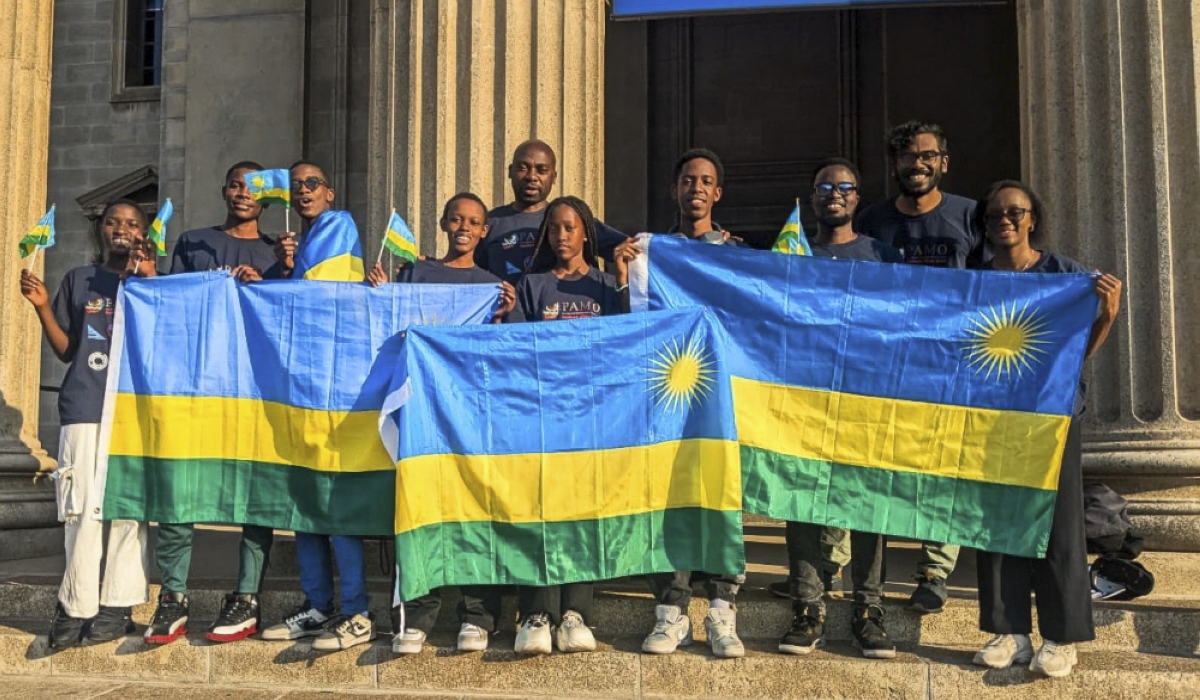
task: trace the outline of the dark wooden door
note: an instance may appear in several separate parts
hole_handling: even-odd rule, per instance
[[[807,229],[815,225],[806,203],[812,169],[823,158],[837,155],[853,159],[863,171],[863,195],[868,202],[896,194],[886,159],[885,136],[890,125],[912,118],[939,123],[948,134],[951,167],[943,188],[974,198],[994,179],[1020,176],[1020,119],[1015,8],[1009,3],[918,9],[783,12],[652,21],[647,28],[648,212],[654,230],[663,230],[673,222],[676,210],[669,198],[672,166],[679,154],[693,145],[714,149],[726,163],[725,193],[714,214],[719,223],[757,245],[769,245],[799,196]]]

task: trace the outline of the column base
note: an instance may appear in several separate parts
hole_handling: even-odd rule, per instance
[[[1158,551],[1200,552],[1200,441],[1153,439],[1122,441],[1091,441],[1084,444],[1083,464],[1085,480],[1104,483],[1127,498],[1130,503],[1129,512],[1138,533],[1145,538],[1147,548]]]
[[[56,527],[50,527],[14,530],[0,530],[0,561],[9,561],[59,555],[64,553],[64,535],[61,525]]]

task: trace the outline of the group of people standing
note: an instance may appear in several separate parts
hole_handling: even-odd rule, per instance
[[[101,220],[104,262],[68,271],[53,302],[39,277],[23,272],[21,290],[33,306],[55,355],[70,364],[60,392],[59,512],[65,524],[67,565],[49,638],[54,649],[115,639],[134,631],[130,608],[147,601],[146,523],[113,521],[104,576],[100,575],[103,539],[94,480],[115,299],[123,277],[158,274],[146,238],[147,219],[136,203],[122,199],[108,205]],[[440,259],[421,259],[390,274],[378,262],[367,274],[367,283],[494,284],[499,290],[494,322],[533,322],[611,315],[629,312],[629,264],[642,252],[637,242],[597,220],[586,202],[570,196],[548,199],[557,177],[556,154],[545,142],[532,139],[518,146],[508,169],[514,200],[490,211],[481,198],[467,191],[449,198],[438,221],[449,247]],[[1034,247],[1048,223],[1037,193],[1019,181],[998,181],[978,202],[940,190],[949,162],[946,139],[938,126],[910,121],[891,130],[887,148],[900,195],[859,211],[859,172],[852,161],[830,157],[812,173],[809,203],[819,223],[810,243],[814,256],[887,263],[1048,273],[1087,271],[1069,258]],[[1094,638],[1084,536],[1079,431],[1074,420],[1067,441],[1047,558],[1033,559],[978,552],[980,627],[995,635],[975,657],[976,663],[996,668],[1022,662],[1051,677],[1069,674],[1077,659],[1073,644]],[[264,629],[259,597],[274,538],[271,528],[243,525],[236,590],[228,594],[206,637],[224,643],[259,633],[266,640],[313,639],[314,650],[334,651],[369,642],[377,635],[367,596],[363,537],[295,533],[303,605]],[[867,658],[894,658],[896,650],[886,632],[881,601],[887,539],[881,535],[792,522],[786,526],[789,579],[771,590],[794,601],[794,618],[778,645],[783,653],[807,654],[824,643],[825,596],[843,565],[849,565],[853,591],[853,637]],[[258,227],[263,208],[250,194],[244,175],[263,166],[243,161],[228,169],[221,191],[228,212],[223,224],[185,232],[176,241],[169,274],[225,269],[243,282],[290,277],[302,239],[289,232],[272,238]],[[704,621],[707,642],[716,658],[740,657],[746,653],[736,629],[736,597],[744,575],[677,571],[647,577],[656,600],[655,623],[641,646],[644,653],[667,654],[693,641],[688,608],[694,585],[701,583],[711,606]],[[517,653],[593,651],[593,583],[518,588]],[[704,148],[683,153],[674,168],[671,192],[679,216],[667,233],[704,243],[745,246],[712,218],[723,193],[724,167],[718,155]],[[168,644],[187,632],[190,614],[187,588],[194,524],[161,522],[154,554],[163,582],[158,606],[143,636],[151,644]],[[464,586],[459,605],[458,650],[482,651],[498,625],[502,587]],[[942,611],[959,547],[925,542],[909,607],[924,615]],[[442,604],[436,591],[412,601],[395,601],[393,650],[400,655],[421,652]],[[290,168],[292,205],[307,226],[333,211],[335,193],[322,167],[303,160]],[[1100,309],[1087,349],[1089,357],[1103,342],[1119,308],[1120,280],[1094,273]],[[1031,642],[1030,595],[1035,590],[1043,645],[1035,656]],[[333,562],[337,562],[339,597],[335,602]]]

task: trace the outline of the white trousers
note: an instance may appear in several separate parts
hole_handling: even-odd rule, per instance
[[[101,492],[96,481],[100,424],[72,424],[61,427],[59,465],[55,473],[59,517],[64,523],[66,566],[58,597],[67,614],[76,618],[89,619],[96,616],[101,605],[108,607],[130,607],[146,603],[149,598],[147,574],[147,524],[126,520],[111,521],[102,583],[100,578],[101,564],[104,554],[104,522],[96,519],[101,507]]]

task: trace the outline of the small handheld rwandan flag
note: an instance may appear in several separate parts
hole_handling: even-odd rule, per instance
[[[800,206],[798,200],[796,205],[777,238],[772,250],[779,253],[801,255],[813,255],[800,221]]]
[[[157,214],[149,229],[148,239],[155,244],[157,256],[166,256],[166,234],[167,224],[173,214],[173,205],[170,198],[167,198]]]
[[[398,257],[404,258],[411,263],[415,262],[418,255],[415,237],[410,228],[399,214],[394,209],[385,236],[384,244],[388,250]]]
[[[288,169],[271,169],[245,173],[245,181],[250,193],[259,204],[281,204],[285,207],[290,209],[290,176]]]
[[[20,256],[24,258],[29,256],[38,248],[47,248],[55,245],[55,225],[54,221],[56,206],[52,205],[50,209],[24,237],[20,240],[19,245]]]

